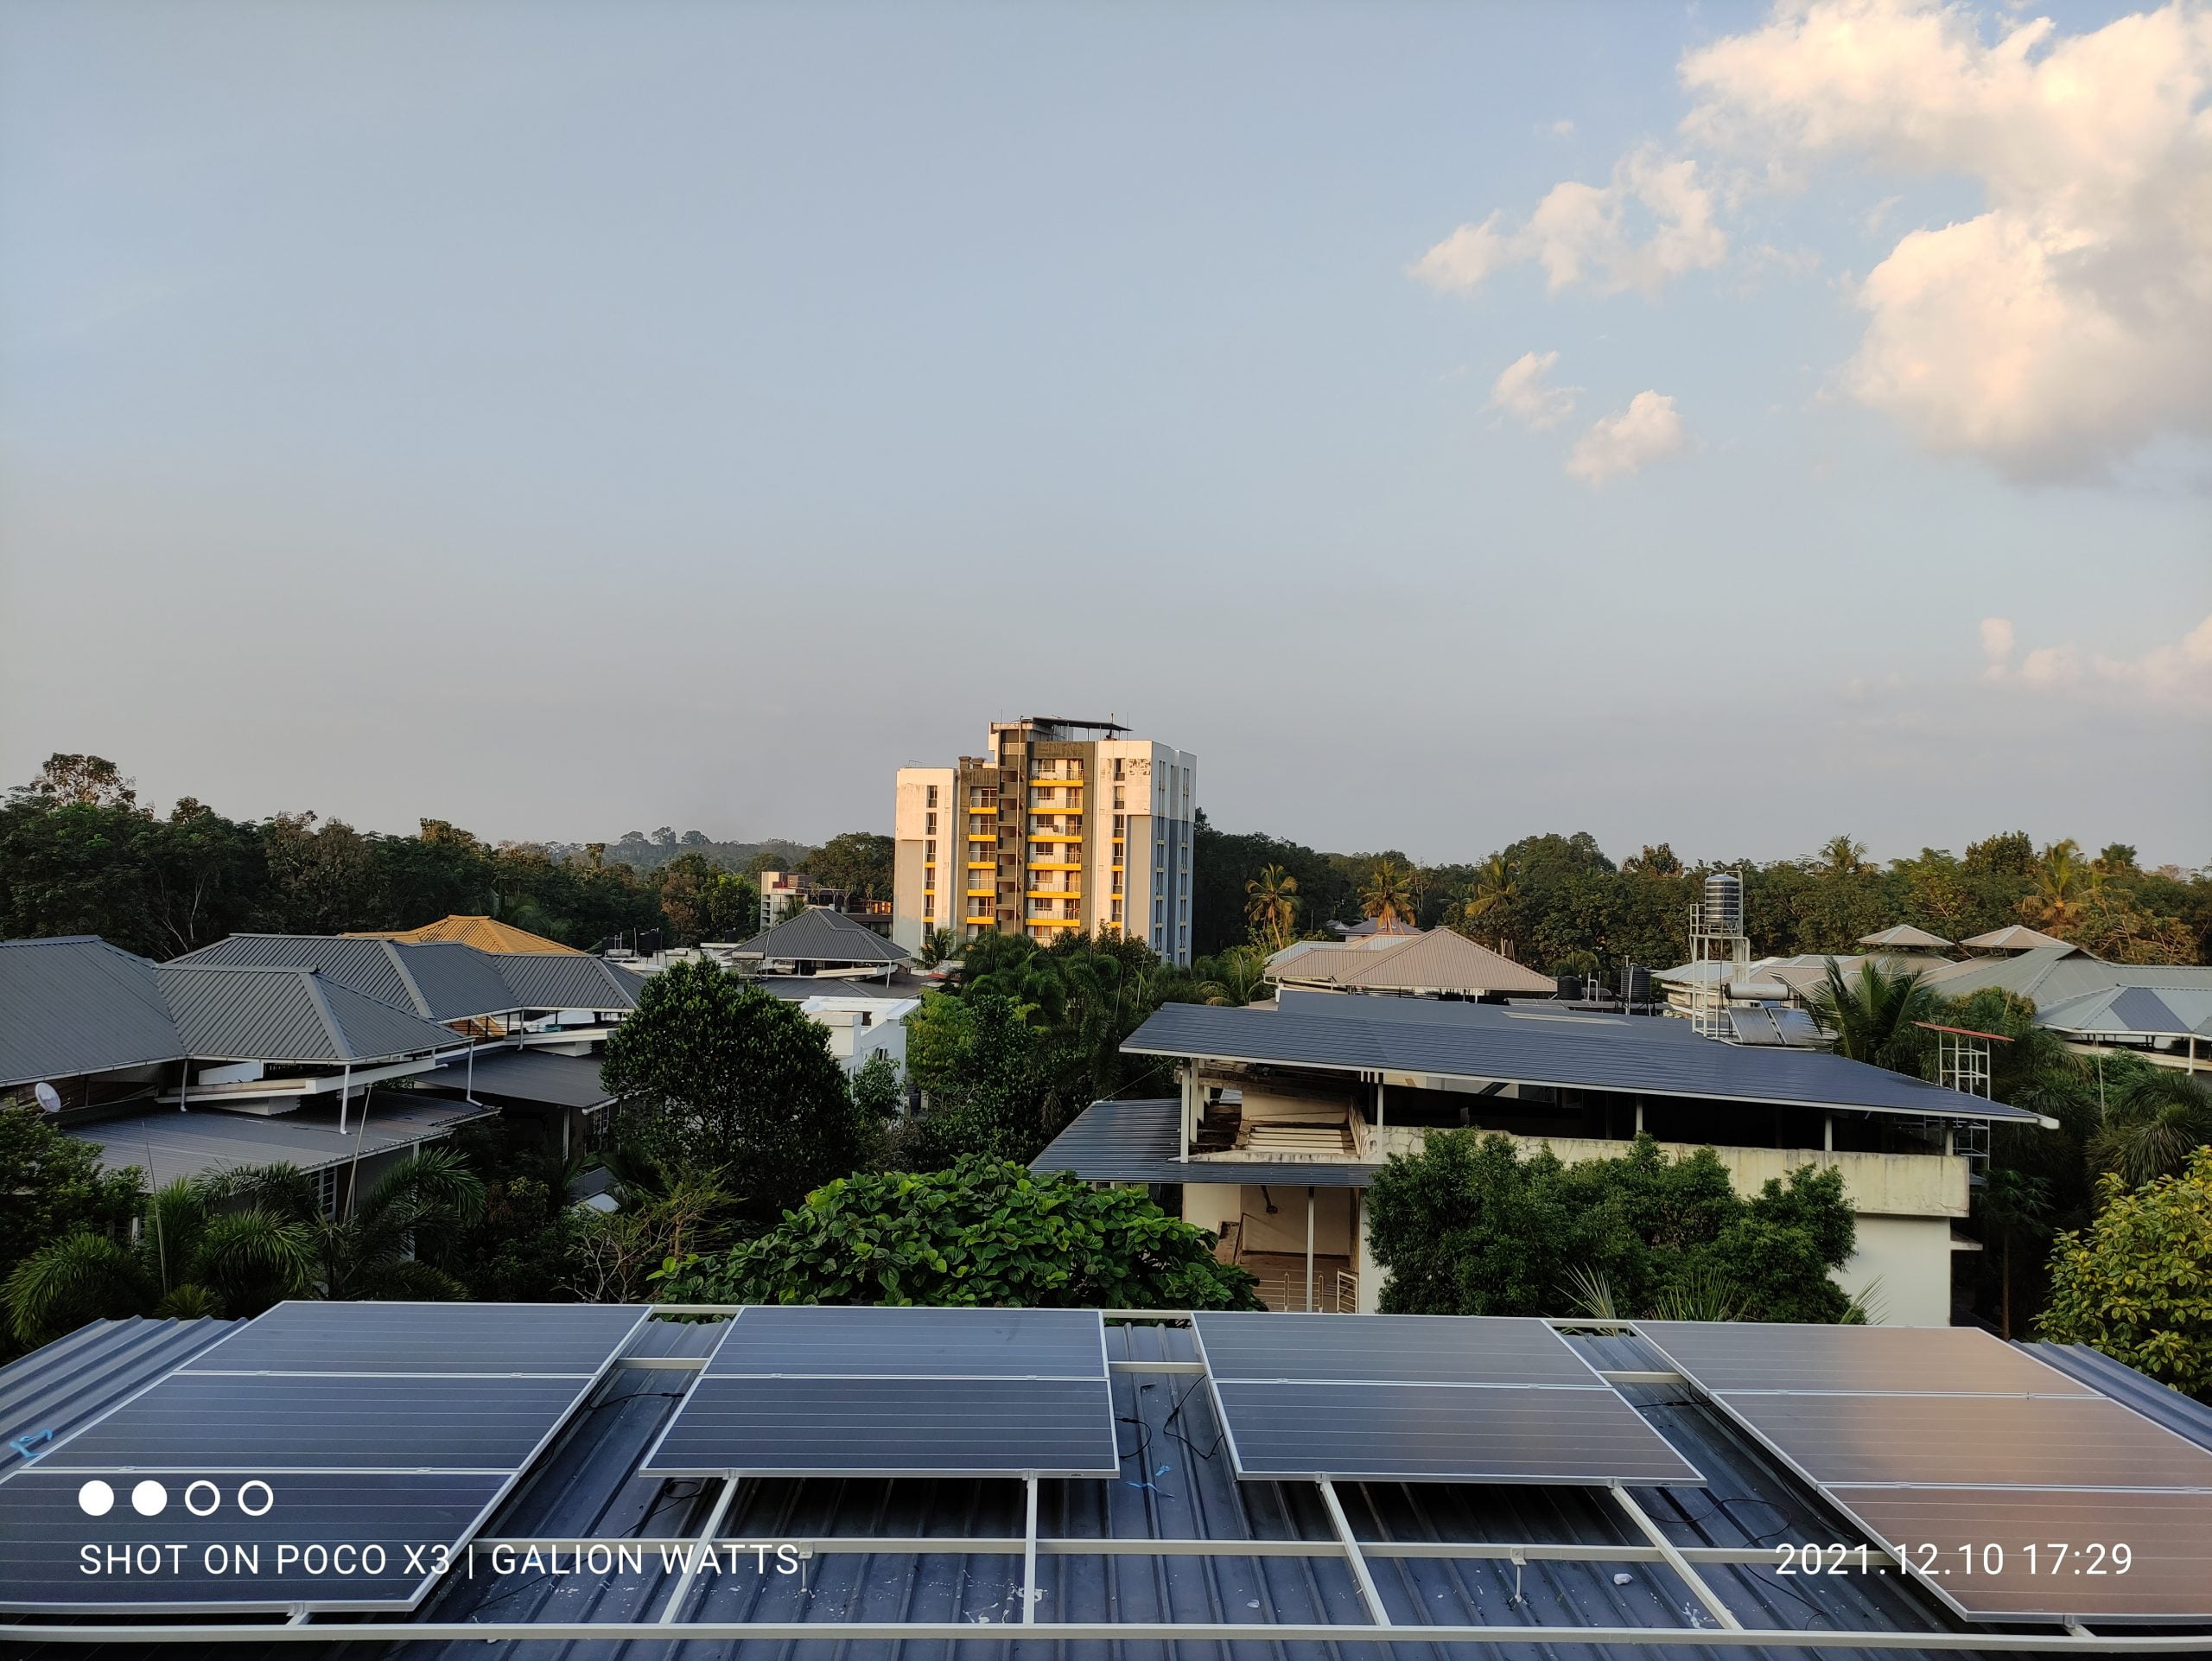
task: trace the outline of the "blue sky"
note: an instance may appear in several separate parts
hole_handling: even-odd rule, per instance
[[[1843,0],[1876,87],[1825,80],[1827,17],[1741,6],[878,8],[682,4],[17,6],[0,23],[0,777],[22,779],[54,748],[107,754],[160,801],[189,791],[237,815],[310,807],[387,830],[435,814],[496,837],[586,838],[669,823],[733,837],[888,826],[892,768],[975,749],[993,717],[1108,712],[1198,754],[1214,821],[1331,845],[1470,860],[1528,830],[1590,829],[1616,856],[1665,838],[1688,856],[1802,854],[1847,829],[1887,857],[2018,826],[2193,865],[2212,859],[2209,300],[2186,256],[2212,238],[2201,111],[2212,48],[2201,13],[2055,6],[2050,32],[2001,56],[2017,18]],[[2084,134],[2035,76],[2092,38],[2088,105],[2153,111]],[[1541,405],[1535,426],[1494,394],[1509,365],[1554,353]],[[1483,258],[1422,264],[1462,226]],[[1673,167],[1693,206],[1637,183]]]

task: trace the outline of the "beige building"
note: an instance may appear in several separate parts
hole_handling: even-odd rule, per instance
[[[1118,724],[1036,716],[990,726],[985,753],[942,767],[911,767],[898,770],[894,812],[895,863],[892,939],[913,951],[936,929],[952,929],[963,941],[989,932],[1020,934],[1043,945],[1068,934],[1117,932],[1147,943],[1167,962],[1189,964],[1196,757],[1170,746],[1131,736]]]

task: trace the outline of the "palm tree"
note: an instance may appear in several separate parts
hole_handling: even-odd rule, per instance
[[[2161,1067],[2146,1067],[2140,1076],[2121,1087],[2103,1113],[2101,1125],[2090,1140],[2088,1151],[2099,1169],[2116,1174],[2132,1188],[2183,1169],[2196,1149],[2212,1140],[2212,1093],[2185,1074]]]
[[[2079,918],[2092,882],[2092,874],[2083,861],[2078,843],[2069,837],[2046,846],[2032,871],[2037,889],[2021,903],[2023,913],[2054,933],[2070,927]]]
[[[1246,913],[1254,940],[1271,953],[1285,949],[1295,936],[1299,882],[1279,864],[1270,863],[1245,885],[1248,896]]]
[[[1365,914],[1387,928],[1396,923],[1412,924],[1414,917],[1417,875],[1387,856],[1375,861],[1358,894]]]
[[[1492,856],[1478,870],[1471,892],[1462,907],[1463,920],[1471,935],[1488,935],[1500,953],[1511,957],[1511,942],[1508,935],[1521,894],[1518,868],[1502,853]]]
[[[340,1219],[317,1219],[314,1244],[322,1295],[332,1299],[441,1301],[467,1298],[467,1289],[453,1276],[414,1257],[416,1243],[469,1225],[482,1214],[485,1184],[454,1149],[437,1147],[391,1168]]]
[[[2043,1232],[2050,1205],[2050,1185],[2046,1180],[2009,1167],[1995,1166],[1988,1173],[1986,1183],[1975,1200],[1986,1236],[1994,1232],[1999,1247],[2000,1297],[2000,1337],[2012,1338],[2012,1249],[2016,1240],[2024,1236],[2032,1238]]]
[[[17,1340],[36,1345],[100,1317],[141,1314],[179,1317],[256,1314],[283,1298],[309,1292],[315,1280],[315,1233],[296,1203],[304,1180],[295,1168],[279,1164],[176,1181],[147,1197],[137,1244],[125,1244],[101,1235],[80,1232],[54,1241],[19,1264],[1,1291]]]
[[[1865,859],[1866,845],[1845,833],[1828,839],[1821,848],[1820,856],[1825,873],[1830,876],[1852,877],[1863,875],[1870,869]]]
[[[1872,958],[1863,960],[1855,973],[1847,976],[1833,958],[1827,962],[1825,982],[1815,987],[1808,1001],[1816,1019],[1830,1035],[1829,1047],[1834,1053],[1898,1071],[1911,1071],[1910,1057],[1916,1047],[1913,1029],[1916,1022],[1930,1019],[1936,1012],[1937,1001],[1918,971],[1891,975]]]
[[[958,954],[959,943],[955,931],[948,926],[926,931],[921,940],[919,949],[919,961],[924,967],[935,967],[955,958]]]

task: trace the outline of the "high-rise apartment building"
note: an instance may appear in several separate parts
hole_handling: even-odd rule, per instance
[[[1034,716],[990,726],[987,753],[945,767],[903,767],[897,773],[893,940],[912,950],[934,929],[952,928],[963,941],[988,932],[1021,934],[1045,945],[1067,932],[1116,932],[1147,943],[1167,962],[1190,963],[1196,757],[1166,745],[1131,737],[1116,723]]]

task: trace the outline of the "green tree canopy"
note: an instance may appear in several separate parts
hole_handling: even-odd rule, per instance
[[[660,1295],[666,1301],[1218,1309],[1259,1308],[1249,1271],[1214,1260],[1212,1236],[1165,1213],[1140,1189],[1092,1187],[1065,1174],[1040,1177],[1015,1162],[971,1156],[941,1172],[861,1174],[826,1185],[761,1238],[724,1253],[683,1261],[663,1276]]]
[[[621,1101],[614,1134],[628,1149],[665,1169],[718,1170],[741,1218],[763,1228],[822,1182],[856,1169],[871,1155],[874,1136],[854,1104],[845,1072],[829,1049],[827,1031],[799,1010],[708,961],[677,963],[649,979],[637,1009],[611,1035],[601,1071],[605,1088]]]
[[[1709,1148],[1672,1160],[1647,1136],[1623,1156],[1565,1165],[1547,1147],[1524,1155],[1510,1137],[1466,1131],[1433,1131],[1420,1155],[1394,1156],[1377,1175],[1367,1198],[1370,1240],[1376,1261],[1391,1272],[1382,1305],[1392,1313],[1530,1315],[1585,1314],[1594,1293],[1620,1314],[1715,1312],[1714,1303],[1743,1320],[1837,1322],[1850,1314],[1853,1303],[1830,1277],[1853,1251],[1856,1228],[1838,1172],[1806,1166],[1746,1199],[1735,1193],[1726,1168]]]
[[[2059,1235],[2051,1257],[2051,1301],[2039,1324],[2042,1336],[2054,1342],[2084,1344],[2185,1392],[2212,1398],[2212,1148],[2200,1148],[2184,1169],[2129,1192],[2118,1176],[2108,1176],[2101,1187],[2101,1210],[2090,1227]]]
[[[10,1101],[0,1102],[0,1284],[26,1259],[57,1241],[79,1234],[107,1239],[119,1237],[140,1210],[139,1172],[131,1168],[111,1171],[100,1169],[99,1148],[55,1129],[35,1106]],[[0,1356],[9,1352],[9,1345],[0,1341]]]
[[[849,901],[890,900],[893,894],[894,843],[893,837],[875,832],[851,831],[830,838],[810,856],[807,874],[842,894]]]

